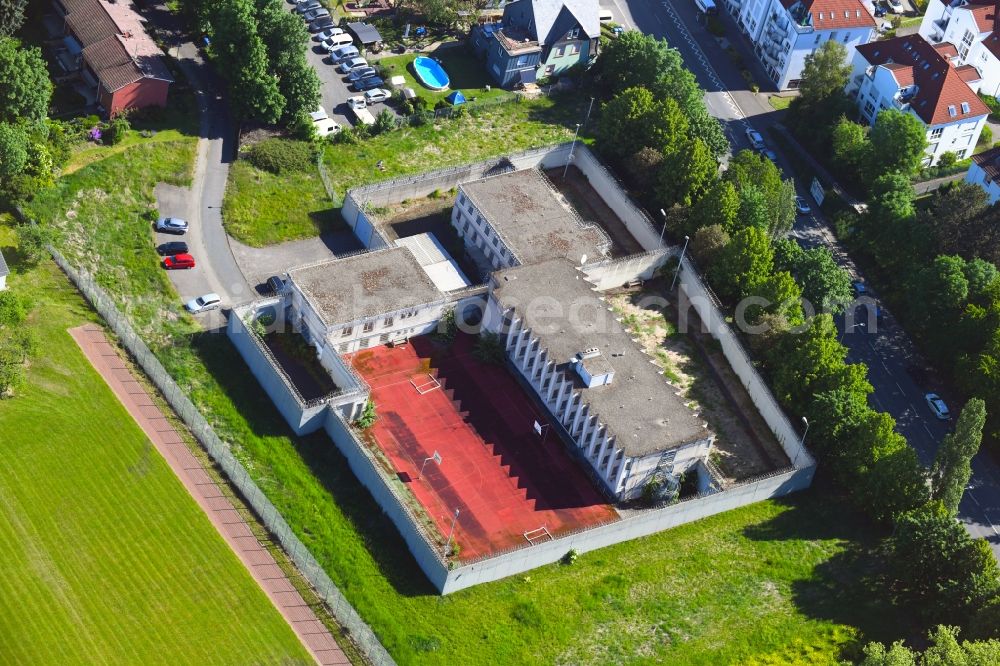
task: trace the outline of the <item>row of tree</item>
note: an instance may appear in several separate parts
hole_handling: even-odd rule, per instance
[[[226,78],[228,85],[228,99],[234,114],[239,118],[269,124],[279,123],[304,130],[312,126],[307,115],[316,109],[320,98],[320,83],[316,73],[306,60],[305,53],[310,40],[309,34],[300,18],[295,14],[286,12],[279,0],[199,0],[189,5],[202,32],[210,36],[211,43],[210,52],[214,58],[217,70]]]

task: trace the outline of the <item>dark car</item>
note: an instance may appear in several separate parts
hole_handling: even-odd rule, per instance
[[[332,16],[323,16],[318,18],[309,24],[309,32],[316,33],[335,26],[336,24]]]
[[[354,82],[354,88],[358,91],[364,91],[380,87],[384,85],[384,80],[376,76],[373,76]]]
[[[353,82],[378,75],[377,72],[372,66],[352,70],[347,76],[348,81]]]
[[[876,3],[874,6],[874,15],[877,19],[885,16],[887,11],[885,6],[881,3]]]
[[[284,287],[284,282],[280,277],[276,276],[270,276],[266,282],[267,288],[270,293],[277,294],[281,293]]]
[[[189,249],[187,243],[178,241],[179,242],[170,242],[161,244],[157,248],[157,253],[161,256],[167,256],[188,253]]]
[[[169,270],[178,269],[190,269],[195,267],[195,259],[189,254],[179,254],[175,255],[169,256],[163,260],[163,267]]]

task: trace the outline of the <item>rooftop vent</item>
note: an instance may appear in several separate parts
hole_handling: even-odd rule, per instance
[[[601,353],[598,347],[593,347],[578,353],[577,356],[579,360],[600,356]]]

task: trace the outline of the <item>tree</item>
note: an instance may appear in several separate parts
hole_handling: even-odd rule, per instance
[[[11,36],[20,28],[24,21],[24,13],[27,6],[27,0],[0,0],[0,38]]]
[[[799,90],[804,105],[815,105],[825,102],[834,96],[843,94],[852,70],[846,47],[838,41],[833,39],[825,41],[818,49],[805,57]]]
[[[913,280],[912,287],[913,293],[920,294],[920,298],[911,300],[909,308],[919,325],[929,334],[933,328],[940,336],[948,336],[947,328],[957,322],[964,308],[969,291],[969,282],[965,275],[965,262],[960,257],[943,255],[935,258],[931,264],[919,271]]]
[[[268,0],[259,11],[259,34],[267,49],[269,62],[278,80],[278,88],[285,101],[283,120],[290,125],[301,115],[313,112],[319,103],[320,95],[320,84],[317,74],[305,59],[305,52],[309,42],[309,34],[297,16],[284,10],[279,1]]]
[[[780,170],[766,158],[752,151],[744,150],[736,154],[731,160],[723,177],[734,185],[737,190],[741,192],[748,187],[758,188],[765,198],[767,211],[767,222],[763,226],[767,233],[773,236],[791,227],[795,217],[794,186],[791,180],[782,181]],[[760,218],[754,217],[753,224],[761,222]]]
[[[904,645],[902,641],[897,641],[887,649],[883,644],[876,642],[869,643],[863,649],[864,658],[858,666],[917,666],[916,658],[912,651]]]
[[[833,162],[837,167],[841,174],[853,180],[860,176],[859,170],[866,163],[869,146],[866,129],[862,126],[849,120],[845,117],[841,117],[834,128],[831,137],[831,154]]]
[[[926,137],[926,127],[916,116],[891,108],[882,111],[877,115],[875,124],[870,133],[871,148],[869,152],[867,174],[870,179],[889,173],[897,172],[907,175],[914,173],[920,168],[927,142]]]
[[[46,117],[52,93],[52,85],[49,79],[45,62],[38,48],[22,48],[17,40],[9,38],[0,38],[0,99],[3,103],[0,107],[0,122],[14,122],[19,120],[40,121]]]
[[[28,136],[22,127],[0,122],[0,178],[8,179],[22,172],[28,162]]]
[[[616,159],[624,159],[647,147],[666,154],[676,154],[688,140],[688,123],[676,102],[671,99],[656,100],[651,92],[644,88],[628,88],[603,107],[602,122],[597,131],[597,146],[602,153]]]
[[[955,430],[944,438],[936,454],[931,473],[932,491],[932,498],[940,501],[945,508],[955,515],[972,473],[971,459],[978,451],[982,442],[983,430],[986,420],[986,405],[982,399],[972,398],[967,402],[958,419]]]
[[[52,242],[52,234],[50,228],[37,224],[21,224],[16,227],[18,253],[22,259],[31,265],[37,264],[42,259],[48,256],[47,246]]]
[[[635,187],[642,192],[652,189],[654,183],[659,176],[659,168],[665,159],[662,152],[647,146],[632,155],[623,166]]]
[[[669,207],[677,204],[689,206],[703,195],[716,178],[717,164],[705,144],[699,139],[695,138],[667,155],[660,167],[656,187],[656,193],[662,207]]]
[[[712,284],[722,297],[734,301],[738,301],[748,296],[759,292],[771,277],[773,270],[773,253],[765,231],[755,227],[748,227],[737,230],[732,236],[731,242],[720,251],[717,260],[709,269]]]
[[[850,275],[836,263],[829,249],[823,246],[818,246],[805,251],[791,238],[782,238],[774,241],[775,263],[777,268],[790,271],[802,286],[803,296],[813,307],[827,312],[838,313],[843,310],[843,304],[850,302],[852,296]]]
[[[737,217],[737,228],[754,227],[767,233],[771,219],[771,211],[769,207],[767,197],[761,189],[755,185],[750,184],[742,187],[739,191],[739,205]]]
[[[914,610],[929,624],[945,621],[962,623],[981,605],[996,594],[1000,583],[1000,570],[988,544],[982,539],[972,539],[966,530],[940,502],[932,502],[924,506],[905,513],[898,518],[895,531],[888,541],[888,554],[892,593],[896,602]]]
[[[728,230],[733,230],[738,215],[740,202],[739,195],[731,182],[724,180],[716,180],[704,195],[697,200],[692,207],[689,219],[688,234],[702,228],[717,224]]]
[[[625,90],[636,87],[650,87],[660,79],[662,74],[684,71],[693,80],[693,76],[684,68],[679,55],[670,49],[666,41],[636,30],[629,30],[603,46],[596,70],[597,79],[601,84],[598,89],[606,91],[608,97],[612,97]]]
[[[715,261],[719,254],[730,242],[730,236],[721,225],[716,224],[703,227],[697,230],[691,239],[691,252],[697,260],[701,262],[708,268]]]
[[[278,81],[271,71],[266,48],[258,32],[258,22],[255,16],[255,7],[250,0],[221,0],[213,23],[214,29],[213,49],[218,57],[218,68],[228,78],[230,99],[235,114],[241,118],[254,118],[264,123],[273,124],[281,118],[285,107],[285,101],[278,89]]]
[[[864,651],[865,659],[861,661],[860,666],[916,666],[918,662],[922,666],[976,666],[1000,663],[1000,640],[964,641],[959,643],[960,628],[953,626],[939,625],[928,635],[929,645],[922,655],[905,646],[902,641],[896,641],[888,650],[883,644],[875,642],[865,646]]]

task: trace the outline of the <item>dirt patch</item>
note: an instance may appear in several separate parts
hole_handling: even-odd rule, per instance
[[[701,339],[696,331],[691,334],[678,332],[676,322],[676,309],[672,301],[666,298],[666,285],[659,280],[648,283],[644,289],[624,291],[607,295],[607,300],[622,322],[661,369],[670,383],[675,386],[688,405],[699,412],[716,436],[712,459],[729,483],[768,472],[788,463],[779,446],[721,353],[715,353],[709,344],[711,337],[704,334],[707,340]]]

